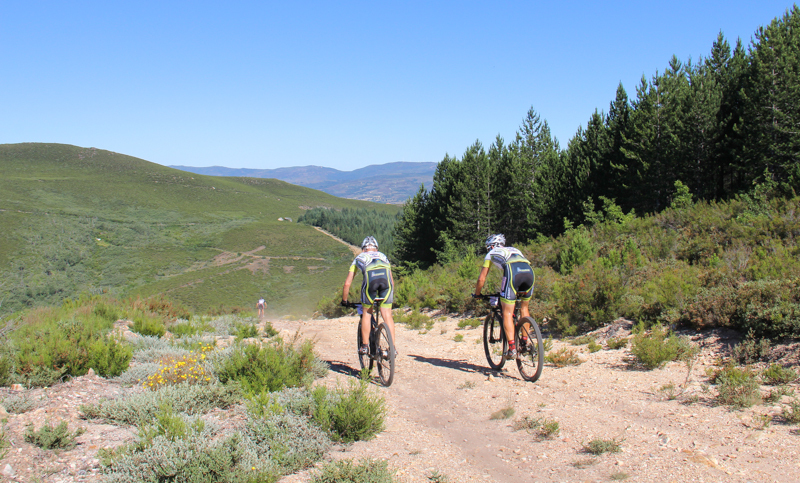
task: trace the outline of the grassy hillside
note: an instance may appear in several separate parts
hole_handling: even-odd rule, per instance
[[[179,171],[132,157],[98,149],[56,144],[26,143],[0,146],[0,314],[39,304],[51,304],[83,292],[108,292],[119,296],[150,295],[163,292],[194,309],[253,305],[260,295],[266,296],[271,309],[301,311],[314,306],[319,296],[340,284],[352,255],[346,247],[310,227],[277,219],[288,218],[295,220],[310,207],[366,208],[395,213],[398,207],[337,198],[321,192],[270,179],[211,177]]]

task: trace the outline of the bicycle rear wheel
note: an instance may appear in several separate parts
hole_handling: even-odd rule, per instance
[[[394,343],[390,332],[385,324],[381,323],[378,327],[377,332],[375,357],[377,361],[377,371],[382,384],[387,387],[392,384],[395,370],[395,356],[396,356]]]
[[[363,343],[363,339],[361,329],[361,324],[360,319],[357,325],[357,351],[361,368],[362,370],[368,366],[370,372],[373,367],[373,361],[368,354],[362,354],[358,351]],[[372,347],[369,348],[372,350]]]
[[[502,369],[505,363],[504,353],[508,350],[508,346],[501,318],[495,317],[495,313],[490,313],[486,318],[484,322],[483,344],[487,361],[492,369],[497,370]]]
[[[538,325],[532,317],[523,317],[518,322],[515,332],[515,337],[518,350],[517,366],[521,376],[525,380],[531,382],[537,381],[541,375],[543,369],[544,359],[544,352],[542,336]],[[525,347],[522,347],[520,342],[523,338],[527,338],[527,343]],[[530,329],[526,328],[526,324],[529,324]]]

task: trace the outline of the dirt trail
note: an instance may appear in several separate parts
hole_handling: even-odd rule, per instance
[[[319,227],[314,226],[315,229],[341,243],[347,246],[351,250],[354,255],[359,255],[362,251],[359,247],[350,244],[342,239],[323,229]]]
[[[704,345],[703,353],[693,368],[686,393],[671,401],[663,387],[672,383],[677,389],[687,378],[687,367],[681,363],[669,363],[664,369],[645,371],[632,367],[628,350],[602,350],[591,354],[582,346],[582,365],[559,368],[547,364],[539,383],[522,382],[515,364],[507,364],[504,372],[498,374],[488,369],[483,352],[480,329],[457,329],[457,319],[439,320],[429,332],[423,333],[397,325],[398,364],[394,383],[390,388],[376,387],[386,398],[389,410],[387,429],[372,441],[358,443],[329,455],[331,459],[372,457],[388,460],[401,482],[445,481],[435,475],[446,476],[449,482],[602,481],[626,478],[636,482],[800,481],[800,435],[795,427],[781,423],[781,405],[762,405],[739,412],[713,405],[714,389],[708,389],[705,369],[713,365],[723,347],[732,342],[713,335],[697,340]],[[319,354],[331,364],[331,373],[323,383],[341,384],[354,377],[358,362],[355,351],[356,317],[314,321],[272,321],[276,328],[314,338]],[[560,430],[556,438],[543,440],[524,430],[514,431],[513,423],[525,417],[558,421]],[[621,441],[621,451],[596,457],[585,452],[584,444],[596,439]],[[516,411],[511,419],[490,420],[492,414],[509,406]],[[309,482],[309,471],[283,478],[282,483]],[[774,422],[765,429],[758,429],[765,414]],[[554,348],[571,347],[556,340]],[[462,334],[463,341],[454,342],[455,334]]]

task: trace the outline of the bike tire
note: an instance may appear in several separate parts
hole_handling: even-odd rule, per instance
[[[359,318],[359,322],[357,325],[357,352],[360,364],[362,370],[368,366],[370,373],[373,367],[373,361],[369,354],[360,354],[359,350],[363,342],[363,339],[361,331],[361,322]],[[370,346],[370,351],[372,348]]]
[[[381,323],[378,327],[377,332],[375,357],[377,361],[377,370],[381,383],[387,387],[392,384],[395,370],[395,358],[396,354],[393,339],[391,333],[385,323]]]
[[[528,341],[526,348],[523,350],[518,349],[518,353],[517,364],[520,375],[525,381],[534,382],[538,380],[542,373],[544,362],[544,351],[543,342],[540,329],[535,320],[531,317],[523,317],[518,322],[515,332],[515,339],[518,348],[520,347],[520,341],[523,337],[527,337]],[[526,323],[530,324],[530,332],[525,327]]]
[[[495,313],[490,313],[486,318],[484,322],[483,342],[486,358],[489,365],[493,370],[500,370],[504,367],[505,361],[504,355],[508,349],[508,345],[501,318],[495,317]]]

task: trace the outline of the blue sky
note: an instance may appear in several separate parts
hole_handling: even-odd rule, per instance
[[[477,139],[488,147],[498,134],[510,142],[531,106],[546,120],[563,148],[595,109],[606,110],[620,81],[632,98],[640,79],[664,70],[673,54],[683,61],[707,55],[721,30],[733,45],[738,36],[748,45],[756,29],[791,8],[793,2],[764,0],[641,2],[539,1],[275,2],[136,1],[132,2],[84,1],[57,2],[4,0],[0,5],[0,57],[2,61],[0,143],[53,142],[106,149],[165,165],[271,168],[312,164],[346,170],[396,161],[440,161],[446,153],[459,156]]]

